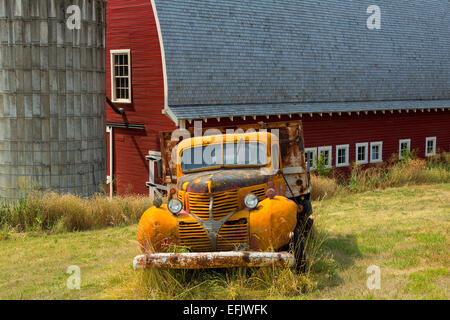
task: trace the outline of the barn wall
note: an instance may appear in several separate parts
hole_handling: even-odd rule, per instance
[[[437,137],[437,150],[450,152],[450,110],[432,110],[423,112],[403,111],[399,114],[398,110],[392,114],[388,111],[384,114],[379,112],[375,115],[372,111],[368,114],[363,113],[359,115],[355,113],[338,115],[320,114],[306,115],[302,117],[294,116],[291,120],[289,116],[271,117],[270,121],[276,121],[302,120],[304,129],[305,147],[312,148],[326,146],[332,146],[333,168],[336,164],[336,146],[350,144],[349,157],[350,163],[355,161],[355,156],[356,143],[383,142],[383,161],[387,160],[394,154],[398,153],[400,139],[411,139],[411,150],[416,150],[419,157],[425,157],[425,145],[427,137]],[[203,127],[217,127],[236,126],[236,124],[247,124],[255,121],[251,116],[247,117],[245,121],[240,118],[235,118],[233,122],[226,118],[222,118],[220,122],[211,118],[207,123],[202,123]],[[257,117],[257,121],[269,122],[265,117]]]
[[[437,148],[447,152],[450,152],[450,109],[445,111],[417,112],[388,113],[384,114],[380,113],[359,116],[355,115],[350,116],[346,114],[341,116],[335,115],[331,117],[328,115],[314,115],[313,118],[308,117],[304,117],[305,144],[307,148],[314,147],[329,146],[333,146],[333,166],[335,166],[336,146],[341,145],[350,144],[350,161],[354,163],[356,155],[355,156],[356,143],[365,143],[383,141],[383,161],[388,160],[392,154],[398,153],[400,139],[411,139],[411,150],[416,150],[418,156],[425,157],[425,145],[427,137],[437,137]]]
[[[109,0],[107,8],[107,96],[111,98],[110,50],[125,49],[131,49],[132,79],[132,104],[116,104],[116,106],[126,109],[124,117],[117,114],[107,105],[107,121],[117,123],[145,124],[145,130],[119,129],[114,127],[114,180],[115,190],[120,194],[129,193],[148,194],[148,189],[145,184],[148,180],[148,162],[145,158],[149,150],[159,150],[159,132],[173,130],[173,122],[162,113],[164,103],[164,89],[160,48],[158,35],[150,0]]]

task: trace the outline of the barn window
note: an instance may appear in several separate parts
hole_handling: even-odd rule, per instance
[[[308,170],[313,171],[315,168],[315,161],[317,157],[317,148],[306,148],[305,151],[306,163]]]
[[[426,138],[426,157],[428,157],[436,155],[436,144],[437,138],[435,137],[430,137]]]
[[[359,143],[357,144],[356,145],[356,162],[359,164],[367,164],[368,162],[368,151],[369,147],[368,143]]]
[[[410,153],[411,149],[411,140],[409,139],[399,140],[399,159],[402,160]]]
[[[326,168],[331,168],[332,166],[332,147],[330,146],[325,146],[323,147],[319,147],[318,150],[318,161],[323,161],[323,164],[324,162]]]
[[[131,103],[131,67],[130,50],[111,50],[111,73],[112,95],[112,101],[119,103]]]
[[[349,145],[340,145],[336,146],[336,167],[344,167],[349,166]]]
[[[375,142],[371,143],[371,150],[370,161],[371,163],[375,163],[382,162],[382,147],[383,143],[381,142]]]

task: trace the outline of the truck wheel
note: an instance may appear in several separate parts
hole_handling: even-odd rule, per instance
[[[312,228],[313,222],[314,220],[312,216],[312,205],[310,200],[305,200],[301,202],[301,203],[303,207],[303,211],[299,213],[298,212],[297,220],[298,222],[297,227],[301,232],[303,237],[308,237],[309,234]]]
[[[295,264],[294,266],[296,271],[299,272],[303,273],[306,271],[305,254],[305,239],[301,235],[300,231],[297,227],[294,231],[294,235],[291,241],[291,247],[293,250],[295,260]]]
[[[311,216],[312,212],[312,205],[310,200],[305,200],[301,202],[301,206],[302,205],[304,209],[303,210],[300,214],[300,216],[303,220]]]

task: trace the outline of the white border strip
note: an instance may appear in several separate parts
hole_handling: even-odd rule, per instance
[[[160,45],[162,64],[163,71],[164,91],[164,108],[163,113],[168,115],[178,126],[178,121],[173,112],[169,109],[168,102],[168,87],[167,72],[165,52],[164,43],[159,19],[156,5],[155,0],[150,0],[154,16],[158,34]]]

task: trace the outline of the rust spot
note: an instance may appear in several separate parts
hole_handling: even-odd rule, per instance
[[[183,269],[200,269],[219,268],[267,266],[282,267],[293,263],[293,255],[286,253],[270,253],[248,252],[237,252],[233,253],[230,252],[226,253],[198,253],[194,254],[178,253],[166,254],[156,253],[138,257],[136,262],[145,268],[160,268]]]
[[[170,259],[170,263],[173,264],[177,264],[179,260],[179,259],[178,255],[173,255]]]
[[[189,183],[185,191],[192,193],[202,193],[206,194],[210,193],[209,184],[212,192],[213,193],[226,191],[269,183],[269,176],[265,175],[261,175],[261,172],[259,168],[248,168],[244,169],[214,170],[214,179],[210,179],[212,171],[187,174],[181,177],[178,182],[178,187],[181,189],[184,184]]]
[[[256,236],[252,234],[250,237],[250,246],[252,250],[257,250],[258,248],[258,243],[257,238]]]

